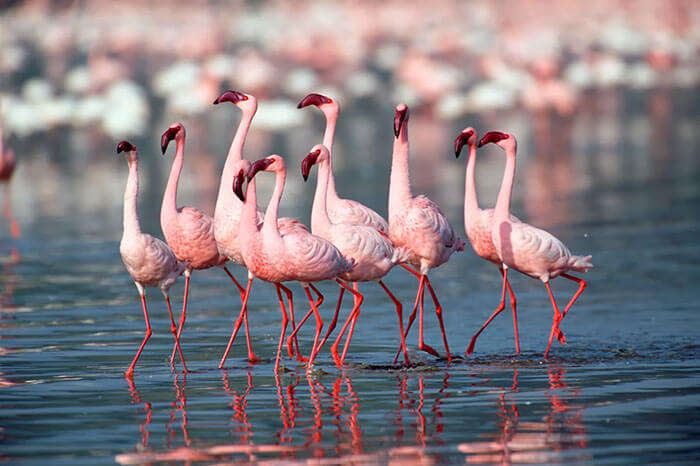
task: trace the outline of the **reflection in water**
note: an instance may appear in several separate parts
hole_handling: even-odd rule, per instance
[[[174,381],[176,399],[171,403],[171,407],[169,421],[166,425],[166,430],[168,434],[167,439],[167,445],[170,449],[177,436],[177,432],[173,425],[175,424],[178,412],[180,413],[181,423],[181,428],[185,445],[190,447],[191,441],[188,429],[187,400],[185,391],[187,382],[186,373],[181,374],[175,374]],[[180,384],[180,377],[182,377],[182,381]]]
[[[142,401],[140,394],[133,381],[133,377],[124,377],[129,386],[129,392],[132,399],[132,404],[137,405],[143,404],[143,411],[146,415],[143,423],[141,424],[139,429],[141,433],[141,446],[147,449],[150,435],[149,427],[151,423],[153,411],[151,403]]]

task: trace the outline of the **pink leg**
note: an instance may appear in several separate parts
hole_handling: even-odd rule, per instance
[[[174,320],[169,297],[166,291],[164,294],[169,313],[171,324],[171,331],[175,338],[175,345],[178,353],[182,362],[183,366],[185,372],[189,372],[188,371],[180,344],[180,343],[177,337],[177,328]]]
[[[348,349],[359,315],[361,307],[364,297],[359,292],[359,287],[357,282],[353,282],[353,289],[355,292],[354,307],[352,313],[353,318],[346,341],[344,347],[343,353],[341,359],[342,363],[346,357]]]
[[[448,344],[445,329],[442,315],[443,311],[436,294],[431,285],[429,278],[425,276],[426,283],[434,303],[436,315],[438,319],[447,356],[448,362],[451,361],[451,355]]]
[[[378,283],[387,294],[394,303],[396,307],[397,317],[398,315],[401,343],[401,349],[404,354],[405,363],[410,366],[410,361],[406,347],[403,327],[402,308],[402,304],[391,292],[381,280]]]
[[[236,279],[233,274],[229,271],[227,267],[225,265],[221,267],[223,268],[223,269],[233,282],[239,292],[241,301],[243,300],[245,294],[245,290]]]
[[[409,333],[411,327],[416,317],[418,308],[420,301],[421,292],[422,288],[422,280],[419,280],[419,286],[417,294],[415,299],[413,308],[408,321],[404,335],[404,342],[407,337]],[[401,347],[397,351],[393,364],[396,364],[401,353]],[[408,269],[406,270],[412,271],[412,269]]]
[[[476,333],[472,338],[466,352],[467,356],[473,353],[474,348],[477,338],[490,323],[498,314],[504,310],[505,306],[505,298],[507,286],[507,270],[499,269],[501,272],[503,278],[503,282],[501,298],[500,304],[497,308],[493,313]]]
[[[186,269],[185,274],[185,286],[183,300],[183,307],[181,315],[179,325],[176,336],[176,342],[179,344],[182,331],[183,330],[186,318],[186,313],[188,296],[191,271]],[[170,363],[173,367],[176,351],[176,347],[173,347],[173,349],[171,354]]]
[[[418,349],[426,352],[436,357],[439,357],[439,355],[436,350],[435,350],[424,342],[424,299],[425,285],[427,277],[423,274],[421,277],[419,288],[420,307],[419,312],[419,340]]]
[[[516,349],[516,355],[520,355],[520,351],[519,336],[517,318],[517,301],[514,293],[511,287],[509,282],[504,278],[507,289],[509,293],[512,311],[513,315],[513,320],[514,334]],[[501,273],[505,276],[505,273],[502,271]]]
[[[252,285],[252,278],[249,278],[247,286],[240,313],[235,325],[234,329],[230,338],[227,346],[218,366],[219,369],[223,368],[225,362],[242,323],[246,311],[248,298],[250,293],[250,289]]]
[[[278,284],[280,288],[286,295],[288,303],[290,318],[292,326],[292,331],[295,328],[294,311],[293,295],[291,290],[285,286],[280,283]],[[289,356],[292,357],[294,356],[294,346],[296,347],[297,360],[305,360],[300,353],[298,341],[295,335],[293,341],[289,338],[289,344],[288,348]],[[294,345],[292,347],[292,342]]]
[[[287,327],[288,323],[288,319],[287,314],[282,296],[280,290],[280,284],[275,284],[276,291],[278,296],[280,307],[282,314],[282,326],[281,331],[276,358],[274,371],[277,377],[279,369],[279,365],[281,352],[283,344],[284,337]]]
[[[322,349],[330,335],[335,328],[336,327],[340,309],[345,289],[341,285],[339,295],[336,307],[333,318],[330,324],[326,334],[322,340],[319,346],[319,351]]]
[[[145,298],[145,294],[140,293],[141,300],[145,319],[146,325],[146,331],[145,336],[131,364],[125,373],[125,377],[132,378],[135,365],[140,356],[141,353],[152,334]]]
[[[248,320],[248,309],[246,304],[245,311],[243,316],[246,335],[246,340],[248,352],[248,358],[250,363],[253,364],[259,362],[259,358],[255,355],[252,349]],[[246,293],[248,297],[250,292],[247,288]]]
[[[548,344],[544,356],[546,358],[548,358],[549,353],[553,339],[554,335],[555,335],[562,317],[552,292],[550,286],[548,282],[546,282],[545,285],[549,295],[553,308],[554,312],[552,328],[550,334]]]
[[[307,367],[309,370],[312,366],[317,353],[317,347],[320,336],[323,326],[323,322],[319,312],[309,290],[309,287],[304,285],[304,290],[306,294],[310,304],[316,320],[316,330],[313,344]]]
[[[336,280],[342,289],[348,290],[354,297],[354,306],[333,345],[331,349],[331,353],[338,368],[342,369],[342,365],[345,357],[347,349],[352,333],[350,332],[348,336],[342,357],[338,356],[338,347],[343,336],[351,321],[354,323],[356,317],[359,313],[359,309],[362,303],[363,299],[362,295],[355,289],[349,287],[340,280]]]
[[[587,282],[580,278],[567,274],[562,274],[561,276],[570,280],[577,282],[580,286],[565,308],[562,314],[562,320],[566,315],[575,302],[587,287]],[[556,336],[560,343],[564,344],[566,340],[562,332],[557,328]]]
[[[298,331],[299,331],[308,318],[312,315],[313,311],[313,306],[311,308],[300,322],[299,325],[294,328],[292,333],[287,339],[288,347],[289,348],[291,344],[292,339],[296,341]],[[310,288],[317,294],[318,299],[315,303],[316,307],[320,306],[324,299],[324,297],[313,284],[309,284]],[[306,360],[300,353],[298,347],[298,341],[297,344],[297,360],[302,361]],[[292,315],[292,323],[294,327],[293,313]]]

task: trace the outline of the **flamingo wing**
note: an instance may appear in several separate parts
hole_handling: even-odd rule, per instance
[[[287,259],[282,267],[284,273],[300,281],[313,281],[331,278],[339,274],[351,270],[352,266],[348,263],[335,246],[329,242],[315,235],[300,232],[284,236],[285,248]]]
[[[388,234],[389,230],[387,221],[376,212],[368,207],[356,201],[348,199],[342,199],[334,205],[333,209],[329,209],[329,217],[332,223],[343,223],[367,225],[375,228],[384,233]]]
[[[446,248],[450,249],[454,247],[457,241],[454,231],[444,215],[438,205],[425,196],[416,196],[413,200],[405,218],[408,229],[418,232],[425,238],[437,242]]]
[[[512,266],[525,273],[534,274],[539,277],[548,276],[553,272],[566,266],[571,256],[569,249],[555,236],[545,231],[525,223],[508,223],[511,229],[510,234],[504,235],[502,227],[501,234],[502,243],[500,247],[502,257],[505,263]]]

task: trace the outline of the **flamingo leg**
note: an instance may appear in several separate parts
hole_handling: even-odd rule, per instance
[[[420,302],[420,298],[422,285],[422,280],[419,280],[419,286],[418,290],[411,313],[409,317],[404,335],[404,342],[407,337],[409,333],[411,327],[416,317],[418,308]],[[400,347],[397,351],[393,364],[396,364],[401,352]],[[412,272],[412,269],[408,268],[406,269]]]
[[[341,281],[337,279],[337,283],[341,286],[341,289],[345,289],[354,295],[354,306],[333,345],[331,349],[331,353],[338,368],[342,369],[342,366],[352,333],[350,332],[348,336],[342,357],[338,356],[338,347],[343,336],[351,321],[354,323],[354,317],[359,314],[359,309],[362,303],[363,299],[362,295],[355,289],[351,288]]]
[[[177,337],[177,327],[174,320],[170,300],[167,291],[163,291],[168,309],[171,325],[171,331],[175,339],[175,346],[182,362],[183,366],[185,372],[189,372],[188,371],[183,354],[180,343]]]
[[[323,326],[323,322],[317,307],[311,295],[308,285],[303,285],[303,287],[308,299],[315,317],[316,323],[316,330],[313,344],[307,367],[309,370],[312,366],[317,353],[317,347],[319,339]]]
[[[288,303],[290,318],[293,330],[295,328],[294,313],[293,295],[292,291],[283,284],[277,284],[282,291],[286,294]],[[296,347],[296,351],[299,356],[300,354],[299,347],[297,338],[295,337],[293,342]],[[290,342],[288,349],[290,358],[294,356],[293,347]]]
[[[224,264],[222,268],[233,282],[239,292],[241,301],[243,300],[245,293],[245,288],[242,287],[235,277],[228,269]]]
[[[186,313],[189,290],[189,284],[191,275],[191,271],[187,268],[184,273],[185,277],[185,286],[183,300],[183,307],[182,312],[180,317],[179,326],[177,330],[176,339],[177,344],[179,344],[180,339],[182,331],[183,330],[186,318]],[[171,354],[170,363],[173,367],[175,356],[176,350],[176,346],[174,346]]]
[[[441,331],[444,345],[446,351],[448,362],[452,360],[451,355],[449,348],[447,339],[442,315],[443,311],[442,307],[439,302],[437,296],[430,283],[430,280],[426,274],[425,278],[426,284],[434,303],[436,316],[437,316]]]
[[[146,344],[151,337],[152,333],[150,322],[146,305],[145,294],[142,289],[139,289],[139,292],[142,304],[146,326],[146,331],[145,336],[130,366],[125,372],[125,376],[128,378],[132,378],[135,365],[141,354]]]
[[[420,280],[419,291],[420,304],[419,313],[419,340],[418,349],[426,352],[436,357],[439,357],[439,355],[435,349],[428,345],[424,341],[424,301],[425,285],[427,277],[424,275],[422,275]]]
[[[354,282],[353,285],[355,299],[354,300],[354,307],[351,315],[353,318],[346,341],[344,347],[343,353],[341,359],[341,363],[343,362],[346,356],[351,339],[354,332],[354,329],[358,319],[362,303],[364,299],[363,295],[359,293],[359,287],[357,282]]]
[[[404,332],[403,328],[402,305],[400,301],[396,298],[381,280],[379,280],[378,283],[387,294],[394,303],[396,307],[397,316],[398,316],[400,334],[401,342],[401,346],[400,350],[403,350],[405,362],[408,366],[410,364],[410,360],[408,354],[405,342]]]
[[[282,297],[279,284],[275,284],[275,286],[282,314],[282,323],[281,332],[279,340],[274,370],[276,378],[279,370],[279,365],[281,352],[283,344],[284,336],[287,328],[288,322],[287,312],[286,311],[283,298]]]
[[[508,280],[506,279],[506,275],[505,270],[499,268],[499,269],[504,277],[505,285],[507,288],[509,294],[513,317],[514,336],[516,348],[516,356],[520,354],[520,348],[518,327],[517,316],[517,300]]]
[[[319,346],[319,352],[325,344],[330,335],[335,328],[336,327],[340,308],[342,304],[342,300],[344,295],[345,289],[341,285],[338,299],[333,318],[330,324],[326,334],[322,340]]]
[[[296,341],[298,332],[305,322],[311,316],[313,312],[313,305],[311,308],[300,322],[293,330],[292,334],[287,338],[288,348],[289,348],[291,344],[292,339]],[[320,306],[324,300],[324,296],[320,292],[313,284],[309,284],[310,288],[317,294],[318,300],[314,303],[316,307]],[[297,360],[302,361],[302,362],[306,360],[300,353],[298,347],[298,341],[297,343]],[[292,313],[292,323],[294,328],[294,318]],[[292,354],[289,355],[292,356]]]
[[[223,368],[224,363],[227,358],[233,343],[234,342],[241,325],[243,321],[252,284],[252,278],[249,278],[246,290],[246,293],[243,300],[241,310],[233,331],[226,348],[224,353],[221,359],[218,367],[219,369]]]
[[[549,282],[544,282],[549,295],[553,308],[554,312],[552,328],[550,334],[548,344],[543,357],[548,358],[549,353],[554,336],[558,330],[559,323],[561,322],[562,317],[551,289]]]
[[[478,337],[497,315],[505,309],[505,303],[507,284],[507,270],[500,269],[503,277],[503,283],[500,303],[496,310],[492,314],[475,334],[474,334],[466,351],[467,356],[473,353],[474,348],[476,341]]]
[[[563,277],[573,281],[579,284],[579,288],[567,305],[562,313],[562,320],[566,316],[568,312],[579,297],[587,287],[587,282],[582,279],[565,273],[561,275]],[[562,332],[558,329],[556,336],[560,343],[564,344],[566,340]]]

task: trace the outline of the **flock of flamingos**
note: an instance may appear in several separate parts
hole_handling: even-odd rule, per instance
[[[403,103],[396,107],[387,221],[371,209],[357,202],[337,196],[332,169],[332,145],[340,108],[335,100],[319,94],[308,94],[297,107],[317,106],[327,119],[323,143],[313,146],[300,167],[305,181],[316,164],[318,175],[311,216],[311,230],[296,220],[277,217],[288,169],[283,158],[276,154],[251,162],[242,158],[243,145],[258,107],[253,95],[228,90],[215,100],[213,104],[232,102],[244,114],[232,141],[222,174],[214,216],[209,216],[195,207],[177,207],[177,187],[183,165],[186,131],[181,123],[171,125],[160,138],[164,155],[171,140],[176,142],[175,155],[162,203],[160,220],[166,243],[141,231],[137,208],[138,182],[138,152],[128,140],[117,144],[117,153],[124,153],[130,168],[124,196],[124,230],[120,245],[121,257],[140,294],[147,332],[126,374],[131,377],[138,359],[152,333],[145,298],[145,287],[160,287],[167,304],[175,342],[170,362],[173,366],[177,354],[186,372],[187,368],[179,340],[185,323],[191,271],[221,266],[239,290],[242,306],[219,367],[223,367],[241,325],[245,325],[249,361],[258,361],[252,349],[248,327],[247,304],[254,277],[274,284],[283,318],[275,363],[277,373],[286,336],[288,355],[311,365],[336,326],[345,291],[353,296],[353,307],[330,349],[337,367],[342,368],[363,301],[358,282],[376,282],[395,304],[401,343],[394,364],[402,353],[405,364],[411,364],[405,341],[418,311],[419,315],[419,349],[439,358],[439,353],[424,341],[423,322],[425,289],[433,300],[448,361],[452,359],[442,318],[442,308],[427,273],[448,261],[452,254],[465,247],[436,203],[424,196],[412,194],[409,180],[408,107]],[[585,272],[591,267],[590,256],[574,256],[562,242],[548,232],[522,222],[509,212],[515,170],[517,143],[513,134],[491,131],[479,139],[476,130],[468,126],[455,139],[455,154],[458,158],[464,145],[469,146],[465,188],[465,231],[476,254],[496,265],[503,279],[500,305],[472,338],[466,353],[472,353],[478,335],[505,307],[507,290],[513,313],[516,355],[519,351],[516,300],[507,278],[509,268],[544,282],[555,314],[544,357],[548,357],[554,337],[562,344],[566,341],[559,324],[586,287],[586,282],[569,272]],[[479,208],[474,179],[477,148],[491,142],[505,150],[505,172],[494,210]],[[397,264],[418,278],[418,288],[413,308],[405,329],[401,304],[381,279]],[[323,322],[319,309],[323,296],[313,284],[334,279],[340,288],[335,314],[322,339]],[[559,308],[548,282],[559,275],[580,285],[562,312]],[[261,171],[275,174],[275,187],[265,213],[257,209],[256,177]],[[295,322],[292,291],[282,283],[294,281],[301,283],[311,308],[299,323]],[[301,356],[296,333],[312,314],[316,324],[313,346],[308,358]],[[183,273],[186,281],[179,326],[173,317],[168,290]],[[243,287],[225,265],[228,260],[248,269],[248,284]],[[292,334],[285,336],[291,319]],[[347,332],[344,347],[338,348]]]

